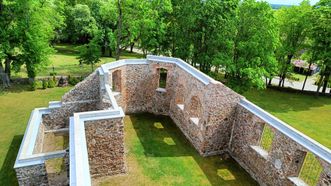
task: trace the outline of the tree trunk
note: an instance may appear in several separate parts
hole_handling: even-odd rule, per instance
[[[330,75],[330,70],[328,66],[325,68],[325,73],[323,85],[322,93],[326,93],[327,86],[329,81]]]
[[[131,42],[130,49],[130,53],[133,53],[133,48],[135,44],[134,41],[132,44]]]
[[[5,88],[10,86],[10,82],[7,74],[5,73],[4,72],[3,66],[1,60],[0,62],[0,76],[2,80],[3,86],[4,88],[5,86]]]
[[[118,19],[117,32],[118,30],[117,37],[116,56],[116,60],[119,60],[120,58],[120,51],[121,53],[120,46],[122,34],[122,13],[121,0],[117,0],[117,3],[118,7],[117,7],[119,12]]]
[[[11,74],[11,69],[10,64],[11,66],[11,61],[10,57],[7,57],[5,60],[5,72],[10,80]]]
[[[309,64],[308,71],[307,71],[305,79],[303,84],[302,91],[304,91],[304,90],[308,76],[309,76],[310,70],[312,63],[311,61]]]
[[[272,80],[274,78],[270,77],[272,78],[269,78],[268,86],[271,86]]]
[[[317,87],[317,91],[316,92],[318,96],[319,92],[319,91],[321,87],[324,77],[324,75],[321,75],[320,79],[318,80]]]
[[[105,43],[101,46],[101,50],[102,56],[105,56],[106,50]]]
[[[282,84],[282,87],[284,87],[284,83],[286,78],[287,70],[288,72],[288,67],[289,67],[291,63],[291,59],[293,58],[293,54],[289,54],[288,56],[287,54],[287,60],[285,68],[281,75],[281,79],[279,83],[279,88]]]
[[[279,85],[277,86],[281,87],[282,81],[282,75],[280,75],[279,78]]]
[[[112,51],[111,47],[110,49],[109,47],[109,57],[112,57],[113,56]]]

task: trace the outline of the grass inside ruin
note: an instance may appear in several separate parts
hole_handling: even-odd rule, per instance
[[[201,157],[188,141],[179,129],[175,125],[170,118],[166,117],[156,116],[149,114],[144,114],[140,115],[125,116],[125,133],[126,159],[128,170],[128,174],[118,176],[102,178],[94,181],[100,185],[254,185],[258,184],[231,158],[223,158],[219,156],[215,156],[206,158]]]
[[[44,137],[43,146],[43,152],[51,152],[60,150],[64,150],[69,147],[69,137],[68,133],[45,133]]]

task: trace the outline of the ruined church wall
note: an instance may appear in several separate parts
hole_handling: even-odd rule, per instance
[[[88,156],[90,168],[90,173],[93,178],[97,177],[114,175],[126,172],[125,171],[124,160],[124,129],[123,118],[111,118],[113,119],[108,119],[92,121],[85,121],[85,132],[88,152]]]
[[[104,103],[100,96],[100,80],[99,76],[98,71],[96,71],[90,75],[83,81],[79,83],[63,96],[61,101],[62,103],[61,107],[53,109],[49,114],[43,116],[42,122],[45,126],[45,130],[54,130],[62,128],[69,128],[69,119],[74,113],[79,112],[98,110],[103,107],[99,105]]]
[[[309,151],[296,142],[266,123],[255,115],[240,105],[238,105],[234,122],[232,137],[229,151],[232,157],[261,184],[272,185],[295,185],[287,177],[298,177],[302,166],[304,162],[305,155]],[[268,154],[263,153],[259,150],[256,150],[256,147],[260,148],[260,142],[263,131],[264,125],[268,125],[271,129],[274,136],[271,148],[269,151],[265,150]],[[330,165],[318,158],[324,169],[320,177],[319,185],[331,185],[331,176]]]
[[[169,115],[195,147],[201,155],[209,155],[218,154],[224,151],[228,146],[232,125],[233,115],[237,103],[239,102],[240,96],[219,82],[212,82],[206,85],[184,70],[175,64],[152,61],[148,61],[148,64],[140,65],[126,65],[110,70],[109,75],[109,83],[111,86],[113,81],[112,74],[119,69],[121,72],[121,91],[115,97],[119,104],[127,114],[133,113],[146,112],[157,114]],[[159,68],[167,69],[167,84],[165,89],[159,88]],[[189,118],[199,118],[198,124]],[[194,106],[192,102],[198,102]]]

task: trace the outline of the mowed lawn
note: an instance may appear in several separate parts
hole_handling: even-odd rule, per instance
[[[268,89],[264,91],[251,91],[244,94],[246,98],[277,117],[290,125],[308,136],[319,142],[325,146],[331,149],[331,97],[317,97],[308,95],[304,95],[292,93],[282,92]]]
[[[49,101],[56,100],[60,100],[62,96],[66,92],[70,89],[70,87],[60,88],[55,88],[43,90],[27,91],[28,86],[17,86],[5,92],[0,92],[0,185],[17,185],[16,176],[13,168],[20,144],[24,134],[30,114],[33,109],[37,107],[47,107]]]
[[[79,54],[78,46],[71,45],[65,44],[59,44],[54,47],[56,52],[50,56],[49,61],[50,59],[50,64],[46,67],[38,72],[37,76],[50,76],[50,72],[51,73],[55,72],[57,76],[81,76],[85,77],[91,73],[92,69],[90,65],[82,64],[84,65],[79,65],[79,61],[77,58]],[[122,51],[120,59],[144,58],[141,54],[134,53],[130,53],[126,51]],[[94,66],[94,69],[106,63],[115,61],[115,58],[111,57],[101,57],[101,61]],[[17,73],[13,73],[13,77],[27,77],[25,66],[22,66],[21,71]]]
[[[128,174],[112,177],[98,179],[93,181],[97,185],[171,185],[182,186],[215,185],[226,185],[241,186],[258,185],[235,161],[230,158],[223,158],[219,156],[215,156],[206,158],[201,157],[182,133],[176,126],[169,117],[161,116],[157,116],[150,114],[140,114],[125,117],[125,146],[127,154],[126,158],[128,170]]]

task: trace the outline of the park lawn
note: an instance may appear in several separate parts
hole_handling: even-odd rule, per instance
[[[141,114],[137,115],[125,116],[125,138],[126,158],[128,170],[128,174],[119,176],[109,177],[93,180],[96,185],[184,185],[188,185],[192,186],[197,185],[258,185],[235,161],[230,158],[223,158],[219,156],[215,156],[206,158],[201,157],[169,117],[161,116],[157,116],[150,114]]]
[[[47,107],[49,101],[56,100],[60,100],[65,92],[69,91],[70,87],[60,88],[55,88],[43,90],[27,91],[30,86],[23,86],[15,85],[14,87],[4,92],[0,92],[0,185],[17,185],[16,175],[13,169],[14,164],[20,145],[22,139],[27,125],[28,120],[33,109],[37,107]]]
[[[251,101],[272,114],[290,125],[303,133],[329,148],[331,148],[331,98],[327,97],[318,97],[293,93],[282,92],[275,90],[269,90],[259,91],[253,90],[245,93],[244,95],[247,99]]]
[[[49,76],[53,71],[53,66],[55,72],[57,76],[69,76],[67,75],[76,76],[82,76],[84,77],[91,73],[92,69],[90,65],[83,64],[82,66],[79,65],[79,61],[77,58],[79,53],[78,46],[71,45],[65,44],[59,44],[54,47],[56,51],[56,53],[50,56],[49,61],[50,59],[50,64],[39,72],[38,72],[37,76]],[[130,53],[126,51],[122,51],[121,58],[122,59],[143,58],[143,55],[135,53]],[[107,57],[101,57],[101,61],[94,66],[94,69],[106,63],[115,61],[115,58]],[[13,73],[13,77],[27,77],[25,66],[24,65],[19,73]]]

